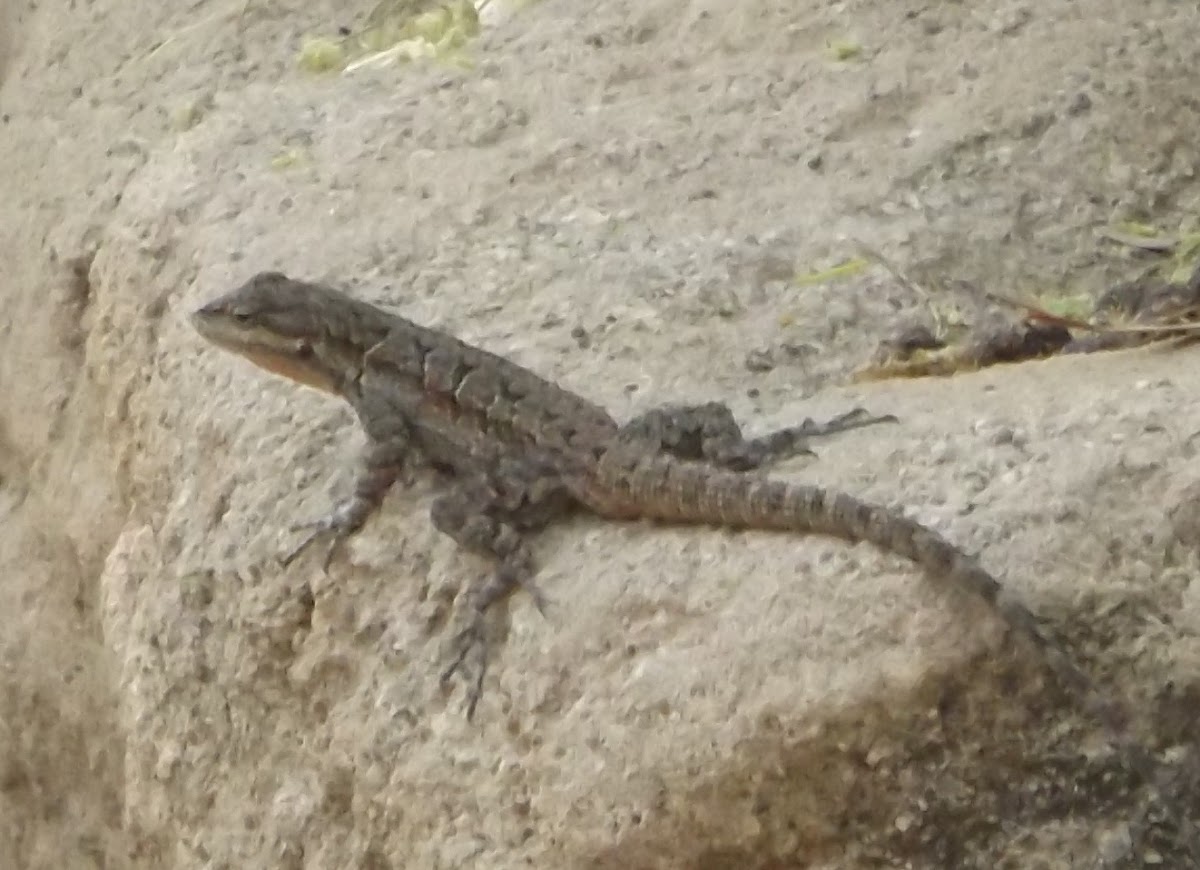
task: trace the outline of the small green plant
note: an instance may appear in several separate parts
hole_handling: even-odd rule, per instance
[[[426,58],[458,65],[470,64],[463,50],[481,32],[478,9],[472,0],[382,0],[368,16],[361,29],[341,38],[307,37],[302,45],[298,62],[302,69],[315,73],[339,71],[350,72],[367,67],[376,67]]]
[[[861,57],[863,50],[861,44],[847,40],[832,40],[827,44],[828,52],[833,59],[840,62],[850,61]]]
[[[795,276],[792,282],[798,286],[809,286],[850,277],[859,274],[871,264],[864,258],[849,259],[829,268]]]

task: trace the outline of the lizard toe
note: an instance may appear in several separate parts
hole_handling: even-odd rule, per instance
[[[323,517],[290,526],[290,532],[308,531],[301,542],[280,559],[282,566],[287,567],[325,535],[333,535],[322,561],[322,570],[327,572],[333,560],[341,550],[346,540],[358,530],[361,524],[346,516],[341,512],[335,512]]]
[[[465,698],[466,714],[468,721],[472,720],[478,703],[482,695],[484,678],[486,674],[488,661],[488,648],[486,632],[483,623],[483,615],[481,612],[474,615],[470,622],[454,639],[452,647],[455,651],[451,660],[440,676],[439,681],[442,685],[447,684],[455,673],[468,671],[464,664],[473,651],[476,659],[474,670]]]

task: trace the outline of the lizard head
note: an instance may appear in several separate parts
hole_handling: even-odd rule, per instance
[[[191,314],[191,323],[204,338],[224,349],[234,352],[267,370],[319,390],[340,394],[345,383],[357,375],[364,352],[383,336],[373,336],[378,311],[322,285],[295,280],[275,271],[257,274],[235,290],[209,302]]]

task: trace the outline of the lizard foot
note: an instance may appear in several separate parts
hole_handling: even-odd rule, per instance
[[[867,410],[861,407],[857,407],[847,412],[822,423],[806,421],[806,425],[808,437],[821,437],[881,423],[897,423],[898,419],[895,415],[887,414],[879,416],[870,414]]]
[[[347,540],[362,527],[366,517],[356,502],[351,501],[339,506],[327,515],[317,519],[292,526],[289,530],[293,532],[308,530],[309,532],[300,543],[280,559],[282,566],[287,567],[322,537],[332,534],[332,538],[322,561],[322,570],[327,572],[332,561]]]
[[[489,661],[489,648],[486,616],[491,607],[520,587],[528,593],[540,615],[545,618],[549,602],[531,578],[523,559],[515,558],[504,563],[491,578],[478,589],[472,591],[470,606],[471,613],[467,624],[456,636],[451,646],[453,653],[451,660],[440,676],[439,681],[444,686],[457,672],[469,670],[463,666],[474,651],[475,660],[466,697],[466,714],[468,721],[472,720],[483,691],[483,683]]]
[[[340,531],[336,526],[322,519],[292,526],[289,530],[294,532],[307,529],[311,530],[298,545],[280,558],[281,565],[287,567],[306,551],[323,536],[331,531],[335,533],[327,548],[325,555],[322,561],[322,570],[327,571],[335,556],[348,536]]]
[[[473,670],[474,674],[466,693],[466,716],[468,721],[472,720],[479,700],[482,695],[484,678],[486,674],[488,662],[488,647],[486,627],[483,612],[476,612],[468,625],[456,637],[452,646],[456,651],[450,663],[441,674],[439,682],[443,685],[447,684],[455,673],[462,670],[468,655],[476,651],[475,661]]]
[[[808,445],[809,440],[885,422],[898,422],[893,415],[876,416],[859,407],[827,421],[818,421],[808,418],[798,425],[782,428],[754,438],[747,438],[729,407],[720,401],[696,405],[669,405],[653,408],[624,424],[618,434],[620,440],[690,461],[702,460],[727,470],[743,472],[765,467],[789,458],[816,454]]]

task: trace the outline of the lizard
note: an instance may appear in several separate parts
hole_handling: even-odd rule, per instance
[[[458,653],[442,679],[450,679],[472,648],[486,647],[482,619],[489,609],[519,586],[527,590],[542,613],[547,601],[532,581],[533,563],[526,537],[578,506],[615,519],[643,516],[639,498],[647,499],[645,516],[674,517],[673,493],[653,493],[650,467],[621,482],[620,462],[634,462],[645,445],[683,460],[699,460],[743,474],[778,459],[811,453],[809,439],[896,419],[893,415],[873,416],[858,408],[823,424],[810,419],[754,439],[745,438],[728,407],[720,403],[659,408],[621,426],[605,409],[517,364],[322,285],[290,279],[279,273],[260,273],[230,293],[192,312],[191,321],[201,336],[275,374],[348,401],[369,440],[352,495],[317,520],[295,526],[311,533],[281,559],[288,566],[324,533],[334,533],[322,565],[327,570],[340,545],[360,529],[411,464],[424,464],[449,479],[449,489],[434,499],[430,512],[433,526],[467,550],[496,560],[497,571],[471,595],[473,616],[459,638]],[[467,703],[467,717],[473,716],[488,658],[484,649]],[[622,495],[619,488],[629,483],[645,492]],[[768,527],[771,519],[746,517],[752,525]],[[601,469],[617,488],[592,474]],[[603,462],[608,446],[621,447]]]
[[[474,679],[466,693],[466,716],[471,719],[481,696],[488,656],[484,617],[492,606],[522,587],[542,612],[546,601],[536,586],[529,537],[574,509],[613,519],[649,519],[672,523],[825,535],[872,545],[912,561],[932,579],[983,601],[1012,633],[1030,643],[1051,673],[1103,727],[1111,747],[1120,751],[1150,789],[1149,804],[1165,805],[1172,779],[1130,731],[1131,716],[1123,704],[1105,694],[1074,662],[1064,646],[1043,629],[1037,617],[985,569],[978,558],[899,510],[815,485],[779,481],[753,473],[781,459],[809,453],[809,439],[896,419],[855,410],[822,424],[812,420],[747,439],[726,404],[661,405],[620,425],[604,408],[510,360],[357,299],[330,286],[267,271],[193,311],[189,320],[204,339],[273,373],[347,401],[368,437],[352,494],[319,519],[293,527],[310,533],[280,561],[288,566],[323,535],[332,535],[322,565],[326,571],[340,546],[363,527],[410,465],[422,463],[440,474],[443,489],[430,506],[432,524],[461,547],[491,560],[495,569],[467,590],[468,616],[440,682],[450,681],[473,649],[478,657]]]
[[[725,404],[663,405],[620,425],[604,408],[512,361],[352,297],[328,285],[290,278],[279,272],[263,272],[191,313],[191,322],[203,338],[271,372],[346,400],[357,416],[368,440],[352,494],[319,519],[293,528],[310,532],[282,561],[287,566],[324,534],[332,537],[322,565],[327,569],[339,546],[362,528],[408,465],[418,460],[444,474],[448,486],[430,505],[431,524],[463,548],[491,560],[495,568],[468,591],[469,614],[441,680],[449,680],[475,649],[478,659],[466,699],[468,719],[480,699],[488,657],[484,617],[491,607],[520,587],[528,590],[540,611],[545,601],[535,584],[529,537],[568,512],[583,509],[604,518],[826,535],[854,542],[865,542],[914,562],[931,578],[982,600],[1013,633],[1029,642],[1058,681],[1104,726],[1111,743],[1130,752],[1131,761],[1147,778],[1154,763],[1129,732],[1129,711],[1099,689],[1025,606],[971,554],[897,508],[867,502],[848,493],[752,473],[780,459],[808,452],[809,438],[896,419],[870,416],[860,408],[821,425],[812,421],[748,439]]]

